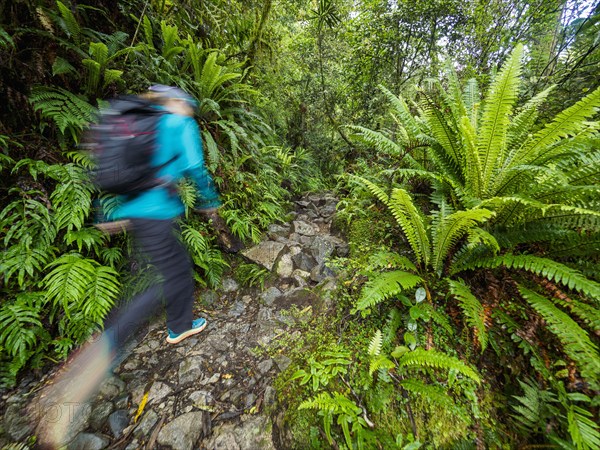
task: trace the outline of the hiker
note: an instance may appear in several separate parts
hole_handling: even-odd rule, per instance
[[[114,219],[129,219],[135,244],[142,255],[146,256],[162,278],[161,282],[135,297],[110,320],[106,332],[111,333],[117,348],[160,306],[164,297],[167,315],[167,343],[175,344],[201,331],[207,325],[204,318],[193,318],[194,288],[193,269],[190,256],[177,236],[178,228],[176,219],[184,213],[184,206],[177,194],[175,184],[183,177],[190,177],[194,182],[198,191],[196,209],[215,214],[220,202],[210,175],[205,168],[200,133],[193,116],[197,103],[189,94],[176,87],[157,85],[150,88],[149,97],[170,113],[162,116],[159,120],[156,139],[156,148],[152,161],[155,166],[164,165],[155,176],[166,181],[156,187],[143,192],[131,198],[123,197],[123,201],[113,214]]]
[[[194,289],[193,268],[190,256],[178,237],[177,218],[183,214],[184,206],[176,192],[176,184],[182,177],[190,177],[195,183],[198,192],[196,210],[216,219],[216,210],[221,204],[210,175],[205,167],[200,133],[193,116],[197,103],[191,96],[179,88],[156,84],[145,97],[167,112],[158,118],[152,164],[160,168],[155,175],[159,181],[151,188],[130,196],[120,196],[120,203],[110,218],[127,220],[136,246],[140,252],[157,271],[157,282],[147,290],[135,296],[121,308],[111,314],[104,332],[73,355],[50,387],[42,394],[39,409],[68,405],[70,416],[87,401],[113,367],[117,350],[160,308],[164,300],[167,316],[167,344],[176,344],[206,328],[206,318],[193,318]],[[59,448],[68,434],[70,419],[64,414],[56,420],[44,423],[43,417],[38,428],[39,442],[49,448]]]

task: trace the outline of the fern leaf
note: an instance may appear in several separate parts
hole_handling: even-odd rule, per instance
[[[590,339],[588,335],[570,316],[554,306],[549,300],[530,290],[520,285],[518,287],[520,293],[527,301],[542,317],[546,322],[550,331],[557,336],[563,345],[564,350],[567,355],[577,363],[583,377],[598,388],[598,380],[600,380],[600,356],[597,348]]]
[[[547,148],[555,144],[561,140],[578,132],[585,126],[584,121],[593,116],[600,105],[600,87],[578,102],[557,115],[554,120],[538,132],[519,149],[512,161],[511,166],[523,164],[530,164],[534,162],[545,153]]]
[[[390,359],[383,355],[379,355],[371,357],[369,367],[369,375],[372,376],[374,372],[381,370],[390,370],[395,368],[395,363],[390,360]]]
[[[571,405],[567,411],[568,430],[570,435],[578,450],[592,450],[600,448],[600,426],[593,420],[594,418],[593,414],[589,411],[576,405]]]
[[[433,228],[433,258],[432,265],[438,274],[442,274],[444,262],[448,256],[450,250],[456,243],[461,238],[480,223],[483,223],[495,215],[493,212],[485,209],[472,209],[464,211],[458,211],[451,214],[441,220],[438,227]]]
[[[419,380],[409,378],[401,381],[399,383],[406,391],[420,396],[425,400],[446,409],[454,409],[456,405],[451,397],[446,390],[438,386],[427,384]]]
[[[478,84],[476,78],[472,78],[467,81],[467,83],[463,93],[463,100],[465,107],[468,119],[475,134],[479,115],[478,108],[481,100],[480,95]]]
[[[424,108],[424,119],[426,120],[432,135],[444,150],[444,155],[450,158],[453,167],[459,167],[462,162],[462,153],[459,142],[456,135],[456,131],[451,128],[446,117],[437,105],[425,94],[427,100],[427,104]]]
[[[422,261],[425,265],[429,264],[431,256],[430,243],[426,231],[425,224],[425,220],[420,211],[414,204],[408,192],[402,189],[397,188],[393,190],[388,203],[388,207],[401,227],[419,263]]]
[[[492,181],[494,172],[503,161],[505,157],[507,133],[510,123],[510,116],[512,112],[512,108],[517,98],[521,65],[520,61],[524,47],[519,43],[515,48],[508,59],[503,65],[501,70],[490,89],[481,119],[478,136],[477,147],[483,170],[481,177],[483,184],[481,193],[486,192],[489,185]]]
[[[381,330],[378,329],[371,340],[368,349],[368,354],[372,357],[374,357],[380,355],[382,347],[383,341],[383,336]]]
[[[409,132],[413,137],[417,137],[420,133],[420,126],[411,113],[406,103],[402,97],[397,97],[382,85],[378,85],[379,88],[384,94],[393,107],[402,124]]]
[[[423,281],[421,277],[399,270],[386,272],[379,275],[374,279],[369,282],[363,290],[360,297],[357,302],[356,306],[356,310],[363,311],[374,306],[388,298],[398,294],[404,290],[413,288],[419,283]]]
[[[421,348],[416,348],[415,350],[406,353],[398,360],[398,366],[408,368],[430,367],[449,370],[455,370],[480,384],[480,376],[470,367],[456,358],[446,354],[433,350],[425,350]]]
[[[351,125],[346,127],[359,133],[355,137],[357,137],[366,144],[372,146],[377,150],[383,154],[386,155],[398,156],[402,154],[402,148],[397,144],[382,133],[378,131],[374,131],[364,127],[355,125]]]
[[[485,349],[487,348],[488,338],[484,320],[485,316],[483,307],[477,298],[473,295],[469,289],[464,283],[452,280],[447,280],[450,287],[451,294],[457,299],[469,325],[475,329],[475,333],[480,345],[482,354]]]
[[[494,257],[482,258],[472,263],[473,267],[481,267],[494,268],[501,265],[510,268],[522,269],[536,274],[566,286],[573,290],[586,294],[593,300],[597,302],[600,297],[600,284],[586,278],[578,271],[560,263],[546,258],[529,255],[514,255],[509,253],[505,255]],[[461,270],[465,270],[464,266]]]
[[[43,326],[41,322],[40,312],[43,311],[43,304],[37,305],[29,300],[37,294],[21,294],[13,301],[5,301],[0,308],[0,346],[9,356],[16,357],[26,358],[30,350],[34,348],[38,341],[43,335]],[[39,297],[35,300],[39,301]]]
[[[75,43],[79,44],[81,41],[81,28],[71,10],[60,1],[57,1],[57,6],[59,10],[62,20],[61,26],[67,35],[72,38]]]

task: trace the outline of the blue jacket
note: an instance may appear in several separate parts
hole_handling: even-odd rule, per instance
[[[221,204],[211,176],[205,168],[201,137],[197,123],[192,117],[173,114],[165,114],[160,119],[157,131],[157,145],[153,157],[153,164],[157,166],[165,163],[175,156],[178,157],[159,170],[157,176],[169,181],[170,186],[162,186],[154,188],[139,195],[132,199],[120,198],[120,203],[113,215],[113,219],[137,218],[161,220],[173,219],[184,213],[184,207],[179,197],[173,188],[175,183],[184,177],[189,177],[194,181],[197,189],[197,196],[196,209],[218,208]]]

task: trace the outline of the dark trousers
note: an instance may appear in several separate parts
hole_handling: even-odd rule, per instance
[[[180,333],[191,328],[193,318],[194,286],[192,262],[186,249],[177,237],[179,228],[173,220],[165,220],[132,219],[134,243],[139,251],[156,270],[158,279],[152,287],[131,299],[128,303],[113,314],[107,325],[106,334],[112,338],[118,348],[138,329],[148,321],[150,317],[156,313],[164,301],[166,305],[167,319],[167,328],[176,333]]]

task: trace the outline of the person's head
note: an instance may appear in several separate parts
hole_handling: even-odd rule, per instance
[[[197,101],[189,94],[179,88],[174,86],[158,85],[154,85],[149,88],[149,91],[156,100],[168,110],[172,113],[182,115],[193,116],[194,112],[198,105]]]

